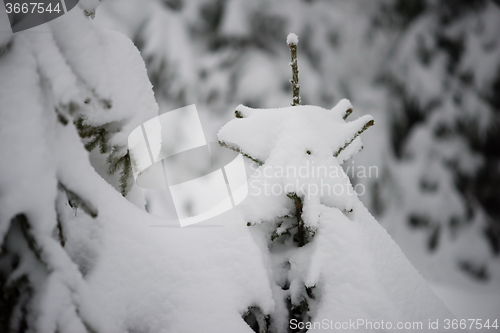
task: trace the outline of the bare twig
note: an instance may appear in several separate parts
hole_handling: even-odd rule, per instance
[[[240,153],[244,156],[248,158],[256,163],[260,166],[261,166],[265,163],[258,159],[253,157],[246,153],[241,150],[241,149],[230,144],[219,140],[219,144],[221,147],[225,147],[230,149],[238,153]]]
[[[362,133],[367,129],[375,124],[373,119],[371,119],[355,134],[349,142],[348,142],[335,153],[334,152],[334,157],[338,157],[341,152],[346,148]]]
[[[290,64],[292,68],[292,78],[290,81],[292,85],[293,95],[292,106],[300,105],[301,100],[300,99],[300,88],[298,75],[299,71],[297,61],[297,50],[298,38],[296,34],[290,33],[287,38],[287,43],[290,49],[291,55],[291,60]]]
[[[346,120],[349,115],[353,112],[352,108],[350,108],[346,110],[344,116],[343,114],[343,119]]]

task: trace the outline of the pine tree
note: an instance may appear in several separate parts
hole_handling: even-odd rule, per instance
[[[277,1],[261,0],[248,2],[235,0],[225,1],[214,0],[176,1],[172,6],[169,1],[110,0],[103,3],[96,18],[102,25],[125,32],[134,42],[145,60],[161,113],[195,103],[199,111],[209,118],[203,123],[212,125],[204,131],[214,139],[217,129],[229,120],[227,110],[233,110],[239,103],[256,108],[278,107],[289,104],[292,88],[289,82],[289,65],[283,60],[290,57],[288,48],[282,41],[291,29],[306,37],[300,47],[302,53],[301,66],[303,70],[301,95],[302,103],[316,105],[328,108],[343,97],[362,103],[374,71],[378,66],[378,57],[384,58],[380,51],[388,49],[384,37],[370,23],[377,7],[375,3],[363,1],[340,2],[295,0]]]
[[[447,272],[456,271],[482,282],[498,280],[500,245],[498,186],[499,179],[497,169],[499,158],[498,143],[499,109],[498,96],[500,77],[500,51],[498,33],[500,13],[499,5],[493,1],[430,1],[409,5],[402,1],[393,1],[386,9],[393,14],[392,26],[403,30],[390,61],[384,80],[392,90],[392,148],[397,160],[392,168],[393,180],[393,193],[403,193],[399,201],[381,203],[387,207],[380,215],[384,220],[403,221],[401,227],[394,225],[394,236],[410,254],[415,253],[419,256],[430,254],[430,262],[423,269],[435,279],[457,280]]]
[[[92,183],[87,181],[89,174],[94,172],[88,161],[88,156],[78,135],[91,139],[84,144],[88,150],[99,144],[102,153],[109,153],[110,172],[121,170],[123,193],[129,188],[130,159],[126,149],[128,131],[156,111],[150,84],[138,52],[127,38],[120,34],[104,30],[92,24],[89,13],[95,13],[95,1],[81,1],[79,6],[58,19],[29,31],[12,34],[2,33],[0,52],[0,150],[4,162],[0,164],[0,290],[0,332],[34,332],[55,333],[100,332],[102,322],[90,298],[84,277],[93,266],[82,252],[74,251],[74,223],[84,223],[83,228],[92,229],[101,223],[99,204],[93,197],[94,189]],[[130,86],[125,85],[128,80],[136,81]],[[144,113],[137,113],[137,108],[142,108]]]
[[[420,296],[430,292],[419,283],[418,273],[412,269],[389,237],[366,210],[357,197],[348,177],[341,168],[341,164],[348,160],[363,147],[359,135],[374,124],[372,116],[363,116],[351,122],[345,120],[354,111],[349,100],[342,100],[331,110],[309,105],[299,105],[298,70],[296,55],[297,37],[292,34],[286,39],[291,50],[294,93],[291,106],[277,109],[255,109],[239,105],[235,112],[236,119],[225,125],[218,134],[221,145],[241,153],[255,163],[255,173],[249,181],[250,187],[254,190],[240,208],[269,262],[272,288],[276,306],[274,312],[266,313],[253,305],[242,316],[255,332],[306,332],[312,321],[324,318],[346,319],[353,314],[338,309],[339,303],[350,308],[356,304],[364,311],[374,305],[351,294],[343,299],[341,295],[343,282],[355,288],[366,288],[349,280],[342,280],[342,271],[348,271],[346,278],[357,280],[366,278],[367,285],[372,285],[372,278],[377,280],[376,287],[391,283],[394,290],[399,289],[398,302],[405,298],[412,304],[412,309],[405,314],[403,310],[397,314],[415,319],[415,314],[429,311],[428,305],[436,306],[436,312],[429,312],[425,316],[438,316],[447,313],[434,296],[430,296],[424,309],[415,296],[416,288]],[[367,260],[367,266],[378,267],[379,260],[392,272],[382,279],[372,272],[365,276],[355,269],[360,261]],[[378,307],[389,290],[384,288],[374,300]],[[393,273],[401,278],[402,290],[391,282]],[[392,304],[379,315],[389,317],[390,307],[399,308],[398,304]],[[334,267],[339,261],[338,255],[343,256],[340,266]],[[307,170],[306,176],[299,170]],[[419,313],[416,308],[421,308],[423,312]],[[340,294],[335,295],[337,287]]]

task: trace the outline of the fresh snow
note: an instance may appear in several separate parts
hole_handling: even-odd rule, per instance
[[[426,325],[429,320],[453,318],[451,313],[414,268],[388,234],[369,213],[353,192],[335,193],[315,193],[307,186],[325,184],[334,188],[339,184],[352,191],[352,185],[340,166],[345,160],[336,158],[334,154],[360,132],[365,125],[374,119],[370,116],[364,116],[348,123],[343,118],[353,110],[349,100],[342,100],[331,111],[315,106],[296,106],[277,109],[253,109],[243,106],[236,107],[236,115],[241,118],[232,120],[221,129],[218,136],[222,143],[262,163],[249,180],[250,188],[256,189],[238,209],[242,211],[245,220],[257,225],[253,232],[265,255],[269,273],[278,285],[288,280],[290,284],[288,292],[273,287],[276,303],[276,313],[284,313],[285,304],[279,299],[288,294],[293,304],[300,303],[304,287],[313,288],[316,295],[309,303],[312,321],[330,320],[338,322],[360,319],[371,321],[383,320],[391,322],[420,321]],[[300,196],[304,204],[302,216],[305,225],[317,231],[312,241],[301,248],[268,244],[268,224],[283,221],[276,232],[282,235],[290,219],[286,217],[295,214],[293,203],[284,193],[265,193],[264,182]],[[315,175],[314,170],[326,165],[328,171],[339,170],[337,175]],[[281,172],[282,167],[308,170],[306,175]],[[272,323],[279,332],[285,324],[276,320]]]
[[[107,222],[101,226],[101,258],[87,280],[96,306],[105,320],[103,326],[107,332],[124,331],[173,332],[185,333],[198,332],[253,332],[241,318],[248,306],[255,305],[267,312],[272,311],[274,304],[261,255],[249,232],[248,228],[239,214],[233,211],[206,223],[213,226],[197,225],[181,229],[176,222],[169,224],[163,219],[155,217],[133,206],[95,175],[92,182],[98,186],[97,199],[107,203],[100,208],[100,219]]]
[[[283,166],[310,168],[323,165],[338,171],[338,176],[326,180],[329,186],[340,184],[352,189],[351,181],[339,167],[363,146],[358,137],[337,156],[332,155],[348,143],[372,117],[366,115],[347,123],[343,118],[352,105],[344,99],[332,110],[307,105],[277,109],[253,109],[241,106],[237,108],[244,118],[233,120],[221,129],[218,139],[264,163],[249,180],[250,184],[266,180],[272,184],[287,185],[305,199],[303,216],[305,223],[316,231],[314,239],[302,248],[269,248],[266,223],[284,220],[279,232],[284,233],[292,218],[279,218],[294,212],[291,200],[284,195],[252,195],[237,209],[199,225],[187,228],[151,215],[126,200],[96,172],[102,160],[89,158],[73,125],[59,124],[53,108],[74,101],[82,103],[90,96],[91,101],[84,111],[87,123],[96,126],[111,123],[122,125],[108,140],[124,151],[129,131],[156,114],[158,110],[144,65],[131,41],[122,35],[99,28],[86,19],[80,11],[75,10],[51,23],[48,35],[18,34],[12,49],[0,59],[0,146],[4,163],[0,164],[0,183],[0,239],[7,234],[12,215],[23,212],[33,221],[33,232],[45,250],[44,257],[52,270],[46,275],[34,256],[26,256],[12,278],[28,273],[39,284],[33,308],[34,330],[41,332],[86,332],[80,316],[100,332],[192,333],[196,332],[240,333],[253,332],[241,317],[253,305],[264,313],[287,315],[282,296],[289,294],[293,301],[300,298],[304,286],[313,288],[318,297],[311,305],[312,320],[344,321],[359,318],[376,321],[423,321],[425,325],[429,319],[452,319],[452,315],[434,294],[384,229],[379,225],[355,195],[317,195],[300,185],[318,184],[322,178],[317,176],[306,180],[283,176],[267,177],[264,168],[269,168],[271,174]],[[90,201],[99,214],[93,220],[80,208],[72,209],[56,190],[59,179]],[[62,207],[67,243],[64,250],[53,236],[57,218],[53,202]],[[29,252],[15,236],[7,244],[15,250]],[[93,12],[98,1],[81,1],[81,8]],[[290,280],[290,288],[286,293],[278,285],[282,279]],[[164,43],[160,40],[150,48],[160,48]],[[185,68],[182,78],[190,77],[189,70]],[[286,322],[272,323],[281,329]],[[285,262],[289,262],[289,270],[282,269]]]
[[[289,33],[287,37],[287,44],[290,45],[297,45],[298,43],[298,37],[297,35],[293,33]]]
[[[458,289],[467,289],[471,278],[460,269],[457,260],[477,258],[480,265],[487,264],[491,279],[483,283],[493,291],[498,289],[498,257],[487,247],[482,229],[489,216],[475,204],[475,220],[462,224],[457,234],[464,233],[456,239],[453,232],[441,232],[437,251],[431,253],[427,246],[431,228],[415,230],[408,226],[409,208],[429,203],[421,194],[417,199],[411,196],[420,184],[421,171],[426,172],[426,165],[439,172],[440,186],[444,192],[434,196],[434,201],[445,199],[443,206],[433,202],[429,210],[431,217],[458,215],[444,208],[448,200],[458,212],[473,201],[467,200],[460,207],[455,204],[458,191],[446,183],[450,177],[441,177],[443,169],[434,165],[444,157],[456,163],[461,173],[472,176],[484,162],[477,152],[472,152],[463,137],[455,135],[446,140],[426,140],[419,143],[422,132],[411,139],[410,150],[416,160],[394,157],[392,125],[406,122],[401,98],[392,94],[377,78],[390,72],[396,74],[414,101],[425,106],[435,96],[444,102],[424,125],[432,128],[425,133],[432,135],[437,125],[444,124],[452,130],[458,115],[461,122],[469,123],[468,117],[480,126],[477,134],[484,135],[493,130],[494,119],[491,108],[481,96],[487,96],[500,50],[498,41],[499,7],[490,1],[453,19],[447,30],[433,24],[439,17],[434,3],[402,29],[386,28],[392,11],[380,10],[380,1],[314,1],[286,0],[226,1],[218,7],[204,0],[183,1],[182,10],[170,8],[155,0],[106,0],[101,6],[94,22],[124,32],[131,38],[146,45],[140,48],[152,77],[169,78],[155,83],[156,97],[163,112],[196,102],[204,126],[210,123],[212,136],[231,117],[234,106],[240,103],[259,108],[274,108],[290,104],[290,83],[289,50],[284,40],[288,31],[295,31],[307,45],[298,55],[300,71],[301,97],[304,102],[329,108],[336,99],[346,95],[353,101],[360,115],[369,112],[376,120],[376,126],[363,134],[364,151],[351,159],[341,153],[337,159],[345,156],[344,168],[375,166],[378,170],[377,177],[357,178],[348,172],[354,183],[366,186],[366,193],[359,197],[387,230],[426,279],[446,284],[454,283]],[[439,68],[434,72],[427,69],[416,56],[422,45],[427,45],[443,68],[447,66],[446,50],[436,48],[436,35],[465,43],[455,74],[470,73],[473,79],[470,85],[460,83],[457,75],[451,76]],[[166,205],[168,193],[147,193],[148,211],[171,218],[173,213]],[[220,8],[221,22],[218,28],[211,30],[204,13]],[[269,34],[267,22],[279,23],[283,29],[276,42],[274,32]],[[213,40],[227,40],[229,44],[213,49]],[[241,12],[256,20],[240,22]],[[356,152],[361,146],[357,141],[349,146]],[[461,108],[452,101],[456,96],[461,97]],[[436,83],[442,83],[438,91],[424,88],[436,88]],[[289,210],[279,206],[284,215]],[[464,301],[466,296],[451,302]],[[441,230],[448,229],[446,221]]]

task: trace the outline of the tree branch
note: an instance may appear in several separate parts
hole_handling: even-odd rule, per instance
[[[303,246],[307,243],[306,238],[306,230],[303,219],[302,218],[303,204],[301,199],[296,193],[292,192],[288,193],[287,192],[287,197],[289,197],[294,203],[296,210],[295,217],[296,215],[297,221],[297,239],[298,247],[302,247]]]
[[[373,118],[366,123],[365,124],[362,129],[357,132],[352,138],[349,142],[348,142],[335,153],[334,152],[334,157],[338,157],[341,152],[346,148],[362,133],[367,129],[375,124]]]
[[[353,112],[352,108],[350,108],[346,110],[343,116],[343,119],[346,120],[349,115]]]
[[[261,166],[265,163],[259,160],[260,159],[255,158],[244,152],[239,148],[225,142],[219,140],[219,145],[226,148],[230,149],[238,153],[240,153],[244,156],[248,158],[256,163],[260,166]]]
[[[85,212],[93,218],[96,218],[98,215],[98,211],[91,203],[84,199],[74,192],[66,187],[63,183],[59,181],[58,186],[58,188],[66,193],[69,202],[72,203],[77,206],[82,208]]]
[[[298,75],[299,71],[297,61],[297,50],[298,38],[294,33],[290,33],[287,38],[287,43],[290,49],[291,55],[291,60],[290,64],[292,69],[292,78],[290,81],[292,85],[293,97],[291,105],[293,106],[300,105],[301,100],[300,97],[300,88]]]

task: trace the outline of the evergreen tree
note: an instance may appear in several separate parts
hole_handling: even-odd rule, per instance
[[[93,232],[97,232],[101,223],[99,203],[94,200],[95,189],[87,177],[94,172],[88,161],[88,156],[78,135],[90,139],[84,144],[88,150],[99,144],[101,152],[108,154],[110,172],[121,171],[121,188],[124,194],[130,187],[130,161],[126,147],[128,132],[157,111],[150,84],[139,53],[124,35],[99,28],[91,22],[89,13],[95,13],[96,1],[80,1],[79,6],[63,16],[42,26],[14,34],[2,31],[0,43],[0,150],[3,161],[0,166],[0,332],[35,332],[54,333],[101,332],[102,321],[89,294],[84,278],[94,264],[89,256],[91,239],[84,238]],[[6,23],[7,18],[3,12],[1,24]]]
[[[499,199],[498,185],[499,141],[498,129],[499,125],[500,39],[498,34],[500,18],[500,6],[495,1],[423,1],[410,4],[404,1],[391,1],[385,9],[390,14],[389,27],[402,30],[383,78],[392,91],[393,101],[391,105],[391,134],[392,148],[396,159],[392,168],[393,182],[392,193],[400,193],[400,200],[383,202],[386,210],[380,213],[382,220],[403,221],[401,227],[392,224],[393,236],[416,262],[430,254],[428,262],[422,262],[420,266],[434,278],[442,280],[457,279],[449,276],[448,271],[458,271],[478,281],[499,281],[500,254]]]
[[[345,121],[354,110],[348,100],[342,100],[331,110],[309,105],[300,105],[297,58],[297,35],[290,34],[287,40],[292,56],[292,106],[278,109],[255,109],[239,105],[235,112],[236,119],[225,125],[218,134],[220,144],[244,155],[254,163],[255,171],[248,184],[254,190],[240,208],[262,251],[269,268],[275,308],[273,312],[267,313],[253,305],[242,316],[256,333],[277,332],[305,332],[318,327],[311,324],[325,319],[339,322],[358,315],[340,308],[359,309],[364,315],[371,316],[369,309],[384,304],[379,319],[394,316],[415,320],[418,316],[438,317],[447,313],[435,296],[429,296],[429,290],[421,284],[421,277],[411,267],[390,238],[364,207],[340,165],[363,148],[359,135],[375,123],[368,114],[350,122]],[[363,295],[378,294],[376,298],[364,298],[342,290],[344,283],[354,288],[364,289]],[[405,299],[413,305],[411,309],[402,309],[399,302]],[[424,294],[428,305],[423,305],[419,299]],[[393,283],[393,276],[399,276],[399,286]],[[388,269],[384,273],[378,269]]]
[[[195,103],[203,118],[205,133],[214,141],[218,129],[229,119],[227,109],[231,110],[240,103],[252,107],[277,107],[289,104],[292,88],[289,83],[288,48],[282,41],[289,31],[295,31],[304,37],[304,42],[297,46],[302,55],[301,66],[303,70],[301,95],[302,103],[316,105],[329,108],[335,101],[345,97],[369,107],[372,113],[373,100],[364,101],[365,96],[375,96],[365,88],[371,85],[370,78],[379,66],[377,58],[384,56],[378,51],[387,49],[384,36],[373,32],[370,16],[376,14],[377,4],[364,1],[305,1],[301,0],[271,1],[266,0],[250,1],[220,1],[216,0],[178,1],[173,6],[170,1],[148,0],[109,0],[104,2],[96,19],[101,25],[124,32],[133,40],[145,60],[160,108],[160,113]],[[167,216],[166,212],[157,210],[159,201],[166,202],[165,198],[155,198],[159,194],[146,192],[147,209],[155,214]],[[377,152],[387,149],[373,145],[370,157],[377,157]],[[380,120],[386,108],[377,106]]]

